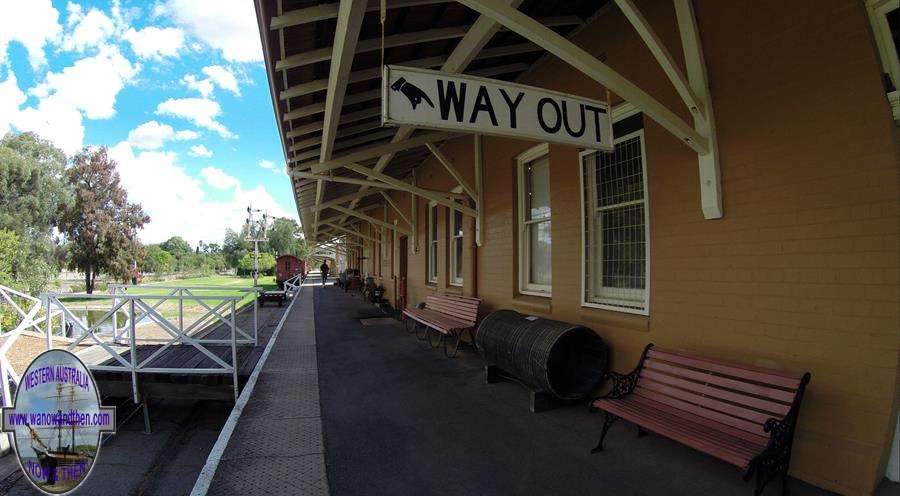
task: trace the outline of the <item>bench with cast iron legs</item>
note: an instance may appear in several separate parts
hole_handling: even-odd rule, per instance
[[[744,479],[749,480],[756,474],[755,496],[761,494],[767,483],[777,478],[782,478],[783,494],[787,493],[787,479],[793,436],[805,388],[811,378],[809,373],[800,375],[748,365],[728,362],[648,345],[635,369],[629,374],[607,373],[607,377],[613,381],[611,393],[592,401],[592,409],[604,411],[605,419],[599,443],[592,453],[603,451],[603,441],[610,427],[617,419],[622,418],[636,425],[640,437],[648,431],[664,436],[739,467],[744,471]]]
[[[477,298],[442,294],[427,295],[425,308],[410,308],[404,309],[403,313],[408,319],[418,323],[413,326],[413,332],[420,323],[425,329],[423,336],[416,335],[420,339],[427,339],[432,347],[436,348],[443,345],[445,355],[450,358],[455,357],[460,346],[463,334],[468,333],[469,339],[474,348],[475,344],[473,332],[481,300]],[[445,336],[451,336],[456,338],[452,353],[449,351],[450,343],[445,343]],[[432,339],[430,331],[436,330],[438,335],[437,339]]]

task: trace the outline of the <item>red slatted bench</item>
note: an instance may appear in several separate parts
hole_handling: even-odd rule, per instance
[[[607,377],[613,380],[611,393],[592,401],[592,410],[605,412],[605,419],[599,443],[592,453],[603,451],[603,441],[611,425],[620,418],[637,425],[639,437],[648,431],[664,436],[739,467],[743,470],[745,481],[757,475],[755,495],[759,496],[769,481],[779,477],[783,480],[783,493],[787,493],[786,479],[790,461],[793,435],[804,391],[810,379],[810,373],[799,375],[743,364],[733,363],[672,350],[656,348],[651,344],[647,346],[636,368],[630,374],[608,373]]]
[[[476,321],[481,300],[477,298],[443,294],[427,295],[425,308],[410,308],[404,309],[403,314],[411,320],[423,325],[426,329],[424,336],[419,339],[427,339],[433,348],[443,345],[445,355],[450,358],[455,357],[458,352],[463,334],[467,332],[473,347],[475,342],[473,332]],[[445,336],[452,336],[457,338],[451,354],[448,350],[450,343],[444,343]],[[432,329],[439,333],[439,339],[434,343],[428,332]]]

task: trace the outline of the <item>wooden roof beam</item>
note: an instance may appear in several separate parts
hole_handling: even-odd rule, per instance
[[[324,4],[298,9],[286,12],[281,15],[271,18],[270,29],[273,30],[312,23],[338,17],[339,3],[332,3],[328,4]],[[393,0],[386,2],[387,9],[393,9],[443,3],[448,3],[455,0]],[[380,10],[380,0],[371,0],[365,8],[365,12],[374,12]]]
[[[454,27],[436,28],[422,31],[402,33],[386,36],[383,41],[380,37],[360,41],[357,46],[356,53],[361,53],[380,50],[382,46],[386,49],[396,47],[464,37],[471,28],[468,26],[452,26]],[[288,56],[275,62],[275,70],[280,71],[317,63],[329,59],[332,52],[332,47],[324,47]],[[557,16],[538,19],[547,28],[562,26],[583,24],[582,20],[576,16]],[[501,30],[499,26],[494,32]]]
[[[634,105],[698,153],[705,154],[709,152],[708,140],[702,136],[691,126],[649,94],[577,45],[524,13],[510,6],[503,0],[458,0],[459,2],[507,27],[521,36],[541,46],[546,50]]]
[[[427,143],[446,140],[455,136],[453,133],[441,132],[429,132],[422,135],[400,141],[365,148],[365,149],[337,157],[327,161],[312,165],[312,172],[316,173],[320,173],[336,169],[342,167],[346,164],[352,163],[383,155],[386,153],[394,153],[417,147],[423,146]]]
[[[529,42],[483,49],[474,60],[480,60],[489,59],[542,51],[541,47]],[[329,79],[325,78],[292,86],[280,92],[279,96],[280,100],[302,96],[325,90]],[[439,67],[446,62],[447,56],[436,56],[399,62],[396,64],[408,67],[426,68]],[[348,81],[352,83],[375,79],[379,79],[382,75],[382,67],[375,67],[351,72]]]

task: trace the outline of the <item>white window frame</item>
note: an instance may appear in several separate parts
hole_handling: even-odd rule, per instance
[[[463,215],[457,211],[452,209],[448,209],[449,213],[449,227],[450,225],[449,237],[450,265],[449,284],[453,286],[462,286],[464,281],[464,276],[456,277],[457,268],[462,268],[463,260],[457,258],[456,244],[459,243],[464,249]],[[452,192],[456,193],[461,192],[461,188],[455,188]],[[456,220],[458,214],[460,223],[457,230]],[[456,235],[457,232],[462,232],[463,234]]]
[[[597,152],[590,150],[582,151],[579,155],[580,182],[582,232],[581,255],[581,307],[587,307],[641,315],[649,315],[650,305],[650,273],[651,267],[650,252],[649,193],[647,171],[647,163],[644,130],[642,129],[614,138],[614,145],[640,136],[642,170],[644,218],[645,240],[645,286],[643,290],[633,289],[635,296],[639,296],[643,291],[643,309],[637,309],[588,301],[586,294],[586,281],[588,277],[586,259],[588,255],[585,250],[586,238],[594,232],[588,230],[588,225],[593,231],[593,215],[590,220],[585,209],[586,203],[584,177],[585,157]],[[595,262],[591,265],[595,267],[601,265]],[[596,196],[596,184],[593,189]],[[611,303],[614,298],[607,298]],[[627,302],[623,299],[623,303],[629,303],[633,300]]]
[[[427,216],[427,242],[428,242],[426,254],[427,260],[426,268],[427,272],[427,283],[436,285],[438,277],[438,268],[437,261],[438,247],[437,226],[432,224],[437,224],[437,203],[433,201],[428,203]]]
[[[530,246],[528,232],[528,226],[549,221],[552,227],[552,203],[550,217],[534,221],[526,221],[526,213],[525,168],[527,164],[545,156],[549,157],[549,143],[542,143],[527,150],[516,157],[517,165],[516,169],[517,173],[518,219],[517,225],[518,233],[518,253],[519,293],[529,295],[547,297],[552,297],[552,285],[533,284],[529,282],[530,254]]]
[[[898,60],[897,50],[887,20],[887,14],[900,7],[900,0],[867,0],[866,5],[877,47],[880,55],[882,66],[882,72],[888,74],[892,81],[895,90],[886,94],[895,121],[900,121],[900,60]]]

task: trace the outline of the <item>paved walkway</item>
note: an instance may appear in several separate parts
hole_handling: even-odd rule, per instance
[[[209,495],[328,495],[328,485],[325,475],[324,449],[321,426],[313,308],[313,287],[308,283],[302,287],[298,299],[291,309],[259,376],[251,397],[238,420],[208,491]]]
[[[653,434],[637,440],[634,427],[620,421],[608,435],[605,453],[589,455],[601,429],[601,417],[578,406],[533,415],[528,409],[528,393],[515,383],[484,384],[480,356],[468,349],[453,360],[406,333],[399,323],[363,327],[358,319],[380,315],[376,308],[334,287],[306,284],[285,322],[220,462],[208,494],[375,495],[558,495],[581,494],[642,495],[750,495],[753,486],[742,483],[738,469]],[[828,493],[792,480],[792,492],[801,495],[823,495]],[[778,483],[771,485],[765,494],[781,494]],[[878,494],[894,494],[893,487]]]
[[[405,332],[400,324],[362,327],[357,319],[378,313],[372,306],[333,287],[315,288],[315,310],[320,388],[328,479],[332,495],[569,495],[592,494],[625,495],[751,495],[753,486],[743,483],[738,469],[658,436],[636,437],[636,428],[622,421],[614,426],[607,438],[605,453],[590,455],[601,430],[602,416],[588,412],[586,406],[569,407],[538,414],[529,413],[527,391],[516,383],[484,384],[480,355],[470,350],[462,350],[458,358],[452,360]],[[796,481],[791,483],[795,495],[820,495],[826,493]],[[780,484],[775,483],[765,493],[780,494]]]

